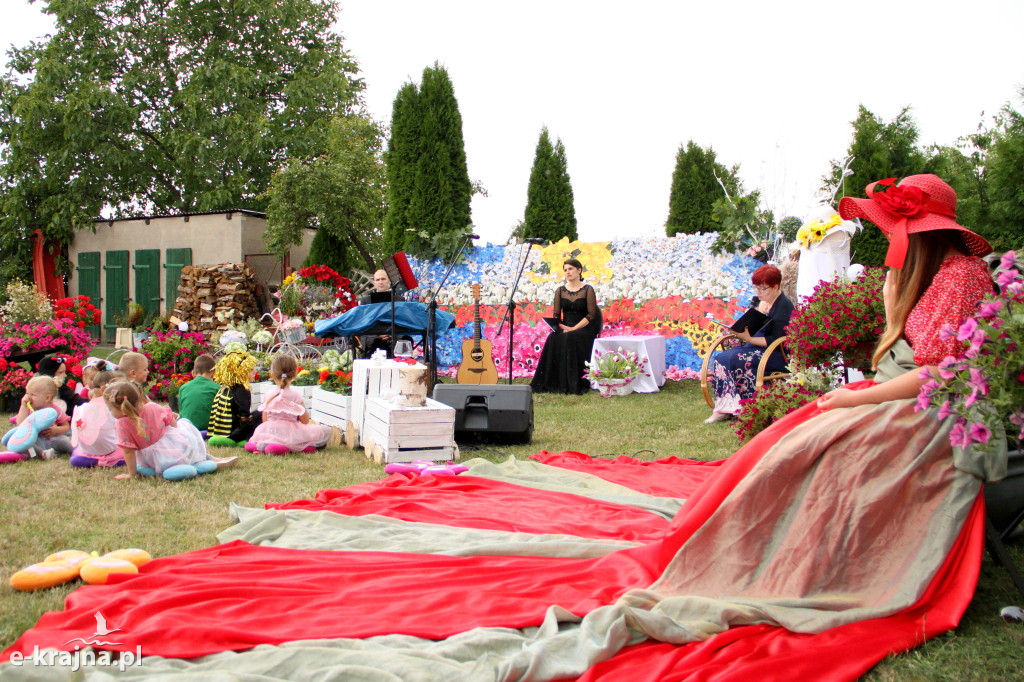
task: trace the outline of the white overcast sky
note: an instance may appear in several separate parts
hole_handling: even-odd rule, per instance
[[[565,143],[581,239],[588,241],[662,233],[677,147],[689,140],[712,147],[725,165],[739,164],[746,189],[759,188],[775,216],[800,215],[816,203],[820,176],[847,150],[858,103],[888,121],[909,104],[925,143],[951,144],[1009,101],[1020,110],[1019,88],[1024,82],[1024,0],[912,0],[866,3],[790,0],[631,0],[518,0],[514,2],[451,0],[342,0],[337,28],[362,69],[367,107],[377,120],[389,121],[393,97],[404,82],[419,81],[424,67],[439,61],[450,73],[462,116],[470,177],[482,183],[490,196],[473,198],[473,221],[486,240],[502,243],[522,216],[535,145],[542,126]],[[20,45],[51,30],[49,20],[25,0],[1,0],[0,46]]]

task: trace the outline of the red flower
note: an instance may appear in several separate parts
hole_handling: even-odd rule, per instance
[[[920,188],[912,186],[903,186],[889,185],[883,193],[874,192],[872,199],[886,210],[892,213],[908,217],[916,217],[924,209],[928,197]]]

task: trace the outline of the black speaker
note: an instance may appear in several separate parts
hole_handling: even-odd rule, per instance
[[[531,441],[534,421],[532,395],[532,388],[528,385],[491,385],[435,384],[433,399],[456,409],[455,424],[455,436],[457,441],[485,441],[515,443],[527,443]]]

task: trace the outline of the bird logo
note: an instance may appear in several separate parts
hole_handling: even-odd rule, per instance
[[[101,612],[97,611],[94,615],[96,622],[96,631],[89,638],[74,638],[64,643],[66,645],[76,641],[80,641],[86,646],[116,646],[121,644],[121,642],[102,641],[99,638],[107,636],[115,632],[122,631],[121,628],[108,628],[106,620]]]

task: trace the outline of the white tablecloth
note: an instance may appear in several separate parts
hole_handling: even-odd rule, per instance
[[[665,337],[658,335],[652,336],[622,336],[600,337],[596,339],[593,348],[594,354],[598,351],[606,352],[620,348],[637,353],[645,362],[645,371],[651,376],[641,376],[636,378],[632,384],[634,391],[642,393],[658,392],[660,386],[664,385],[666,344]],[[595,361],[596,357],[592,353],[591,362]],[[592,382],[592,388],[597,388],[596,383]]]

